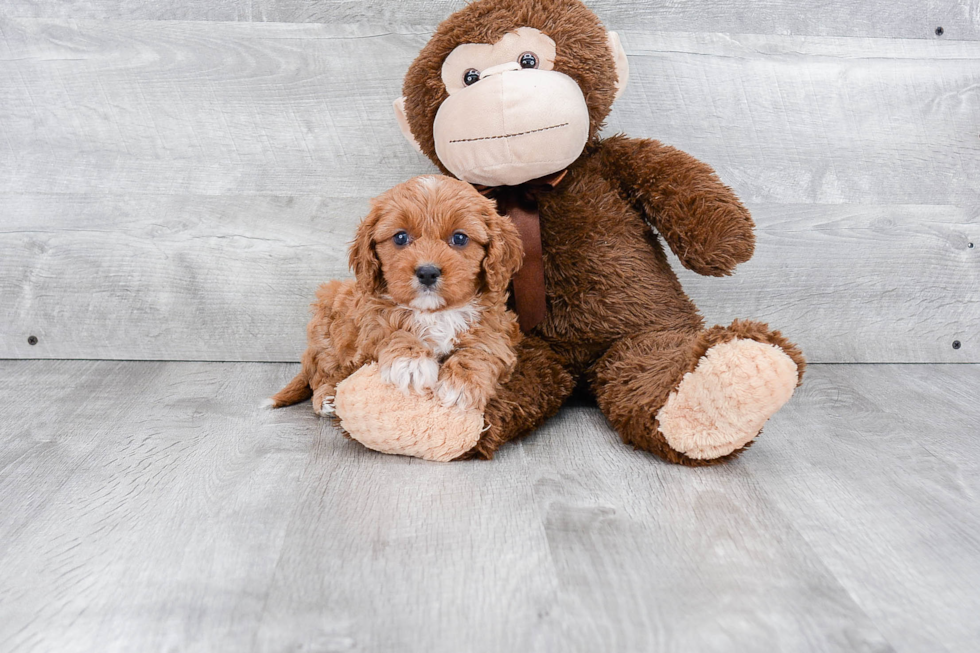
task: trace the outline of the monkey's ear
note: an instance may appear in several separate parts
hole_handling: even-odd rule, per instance
[[[629,66],[626,54],[619,37],[616,32],[611,31],[607,33],[608,44],[615,63],[615,68],[617,76],[616,89],[616,99],[622,94],[626,87],[629,75]]]
[[[421,147],[415,138],[411,131],[409,124],[405,107],[405,102],[406,98],[403,96],[395,100],[393,104],[397,121],[403,135],[413,146],[418,152],[422,152]]]

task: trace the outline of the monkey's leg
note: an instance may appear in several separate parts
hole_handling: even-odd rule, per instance
[[[574,379],[564,367],[560,358],[546,343],[534,336],[525,336],[517,350],[518,359],[516,368],[510,378],[497,392],[487,405],[485,416],[489,428],[481,437],[476,446],[459,458],[492,458],[497,449],[506,442],[527,434],[555,414],[572,392],[575,386]]]
[[[728,327],[717,326],[702,332],[646,332],[625,338],[616,343],[594,366],[591,382],[601,409],[626,443],[651,452],[671,462],[694,466],[715,464],[735,457],[752,442],[768,419],[787,401],[802,378],[805,362],[798,348],[762,323],[736,320]]]

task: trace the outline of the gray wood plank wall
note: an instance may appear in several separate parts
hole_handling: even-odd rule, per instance
[[[936,27],[943,27],[943,37],[955,39],[980,39],[980,0],[896,0],[890,3],[879,0],[766,0],[762,3],[743,0],[696,0],[648,2],[613,0],[590,0],[589,4],[611,30],[643,29],[683,32],[717,32],[795,35],[897,37],[906,38],[934,38]],[[40,18],[228,21],[335,23],[368,23],[381,26],[435,25],[449,14],[465,5],[467,0],[160,0],[153,2],[130,0],[6,0],[0,11],[0,16]]]
[[[307,304],[318,281],[346,274],[343,249],[370,197],[412,175],[434,169],[402,142],[389,109],[409,62],[453,3],[197,3],[15,2],[0,8],[0,312],[0,357],[294,361],[301,350]],[[712,322],[739,316],[765,319],[798,341],[814,362],[980,362],[980,44],[974,42],[980,23],[978,2],[878,3],[769,3],[764,8],[728,3],[603,3],[594,7],[623,37],[632,69],[631,85],[614,110],[606,131],[658,138],[708,161],[746,201],[757,218],[761,239],[756,257],[729,280],[703,279],[681,271],[686,287]],[[329,23],[201,22],[262,19]],[[945,21],[943,37],[930,31]]]

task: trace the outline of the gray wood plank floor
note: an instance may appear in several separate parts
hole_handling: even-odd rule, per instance
[[[531,438],[503,449],[494,461],[439,464],[372,453],[349,441],[304,405],[272,413],[257,407],[259,400],[291,376],[295,365],[0,360],[0,651],[343,651],[975,651],[980,634],[980,405],[980,365],[827,365],[811,367],[807,382],[744,458],[724,467],[694,470],[664,464],[620,444],[594,406],[572,404]]]

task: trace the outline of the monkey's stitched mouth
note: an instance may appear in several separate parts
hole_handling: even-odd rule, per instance
[[[456,143],[480,141],[487,140],[500,139],[536,133],[568,126],[569,123],[566,122],[550,126],[527,131],[509,134],[463,139],[450,140],[449,143]]]

